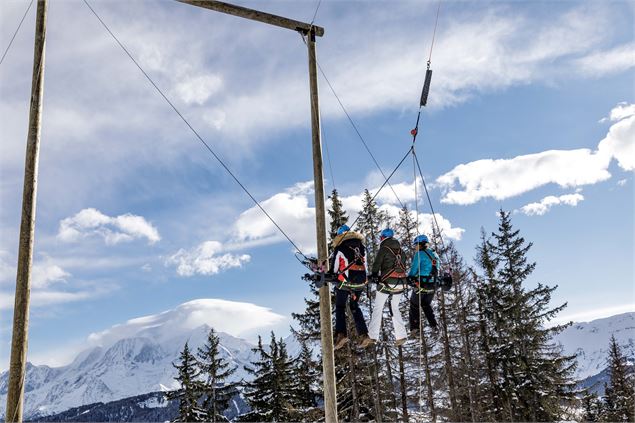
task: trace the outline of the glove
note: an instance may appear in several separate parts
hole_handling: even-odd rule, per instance
[[[369,278],[369,282],[379,284],[380,280],[379,276],[376,274],[371,274]]]

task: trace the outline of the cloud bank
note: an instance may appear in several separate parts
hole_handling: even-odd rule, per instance
[[[635,108],[632,104],[620,103],[611,111],[610,118],[613,122],[605,138],[599,142],[597,150],[584,149],[568,150],[551,150],[538,153],[518,156],[511,159],[483,159],[459,165],[436,179],[436,183],[444,192],[441,202],[450,204],[469,205],[486,198],[501,200],[519,195],[548,184],[556,184],[564,188],[575,188],[608,180],[612,176],[607,169],[614,158],[623,170],[630,171],[635,168]]]

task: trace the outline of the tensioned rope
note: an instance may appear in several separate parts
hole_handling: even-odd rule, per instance
[[[35,0],[31,0],[22,18],[11,39],[0,60],[0,65],[1,65],[5,58],[15,39],[28,13],[31,8],[34,1]]]
[[[100,22],[106,30],[136,66],[155,89],[187,126],[196,137],[213,156],[225,170],[242,189],[278,230],[305,259],[309,259],[307,257],[292,239],[286,233],[261,205],[245,186],[229,168],[225,163],[204,139],[200,135],[178,109],[169,99],[131,54],[92,7],[87,0],[83,0],[86,5]]]
[[[404,156],[394,169],[390,174],[385,180],[384,182],[377,191],[372,197],[370,201],[372,203],[378,195],[387,184],[389,184],[389,181],[392,177],[405,161],[407,157],[411,154],[412,148],[412,147],[408,149],[408,150]],[[355,220],[350,226],[352,229],[359,219],[361,215],[362,214],[358,214],[357,218]]]
[[[418,157],[413,148],[413,155],[423,184],[427,199],[428,203],[430,207],[433,218],[434,224],[436,227],[440,244],[442,248],[442,252],[446,257],[446,263],[449,263],[445,246],[443,238],[443,233],[441,228],[437,221],[436,214],[434,210],[427,186],[419,163]],[[438,237],[433,237],[433,241],[435,244],[437,243],[436,238]]]
[[[319,61],[316,61],[319,71],[329,87],[331,91],[355,132],[385,181],[388,179],[375,157],[364,138],[361,134],[357,126],[351,117],[336,91],[324,71]],[[395,197],[400,204],[402,208],[405,207],[403,203],[390,183],[388,183]],[[302,41],[306,44],[306,40],[303,34],[301,32],[300,34]]]

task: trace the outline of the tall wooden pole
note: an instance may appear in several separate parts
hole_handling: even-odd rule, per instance
[[[327,245],[325,207],[325,198],[323,180],[323,169],[321,139],[319,107],[317,75],[317,65],[315,39],[315,34],[312,29],[308,34],[308,42],[310,90],[311,108],[312,137],[316,222],[318,261],[328,267],[327,256]],[[327,423],[337,423],[337,406],[335,372],[333,342],[330,287],[326,284],[319,289],[320,305],[321,339],[323,368],[325,419]]]
[[[37,183],[43,90],[44,80],[46,29],[47,10],[48,0],[38,0],[36,19],[33,73],[30,106],[29,124],[26,151],[24,183],[16,282],[13,328],[6,412],[5,418],[6,422],[22,422],[23,416],[23,403],[25,372],[27,349],[30,293],[31,273],[35,227]]]

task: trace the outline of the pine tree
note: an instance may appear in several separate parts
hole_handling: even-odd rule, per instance
[[[414,239],[417,235],[416,218],[416,212],[409,210],[406,205],[400,210],[398,219],[395,228],[396,236],[400,241],[402,249],[406,256],[409,262],[411,262],[415,252],[413,244]]]
[[[249,366],[245,366],[245,370],[255,378],[251,382],[245,383],[245,397],[251,409],[250,412],[240,417],[240,421],[295,421],[297,416],[296,406],[298,402],[296,397],[297,391],[294,386],[294,360],[289,358],[286,350],[286,346],[282,339],[277,341],[272,331],[269,352],[266,351],[259,336],[257,347],[251,350],[258,354],[258,358]]]
[[[331,201],[331,207],[327,211],[329,218],[329,248],[331,243],[337,234],[338,228],[348,222],[348,217],[344,209],[337,190],[334,188],[329,198]]]
[[[229,404],[232,397],[236,391],[236,384],[227,383],[227,379],[236,372],[236,368],[230,368],[229,364],[220,354],[219,348],[220,344],[220,340],[213,329],[210,329],[206,342],[202,347],[198,348],[197,354],[198,358],[198,366],[200,374],[203,378],[202,387],[205,394],[202,406],[207,411],[208,421],[227,421],[222,412],[229,408]]]
[[[623,354],[613,334],[610,340],[609,349],[608,366],[610,379],[609,383],[605,383],[605,394],[603,399],[604,405],[601,417],[601,421],[618,422],[631,422],[635,421],[635,385],[633,373],[628,371],[626,358]]]
[[[493,242],[485,241],[485,248],[481,247],[480,252],[490,289],[484,305],[487,309],[490,345],[489,350],[490,366],[494,366],[498,374],[496,384],[502,388],[504,404],[510,420],[519,421],[557,420],[563,416],[566,404],[572,402],[575,398],[573,375],[575,368],[575,356],[563,356],[561,348],[553,344],[553,335],[562,331],[568,325],[556,325],[546,329],[544,325],[566,307],[566,303],[550,309],[549,304],[553,291],[558,287],[549,287],[540,283],[534,289],[524,289],[523,284],[535,268],[535,263],[528,262],[527,254],[533,243],[527,243],[512,226],[509,212],[501,211],[498,231],[492,234]],[[488,253],[488,257],[484,257],[484,248]]]
[[[603,405],[601,399],[596,395],[590,392],[586,392],[582,398],[582,406],[583,408],[582,421],[587,422],[598,422],[604,412]]]
[[[307,340],[300,340],[300,351],[295,362],[295,396],[297,400],[296,408],[297,406],[296,420],[303,421],[314,421],[319,420],[323,413],[317,405],[323,401],[323,396],[321,388],[321,369],[319,363],[314,360]]]
[[[362,202],[362,209],[360,212],[357,225],[359,229],[358,231],[363,235],[365,239],[364,243],[367,251],[367,259],[368,263],[372,263],[379,248],[379,232],[381,231],[382,227],[387,221],[387,214],[381,211],[372,197],[367,188],[364,192]]]
[[[172,364],[177,369],[178,373],[175,379],[180,385],[180,389],[168,392],[167,396],[169,400],[179,400],[179,414],[175,422],[191,422],[206,421],[208,416],[205,411],[200,407],[199,402],[201,395],[202,388],[201,384],[198,380],[200,373],[197,367],[196,359],[190,351],[187,341],[179,357],[179,364]]]

